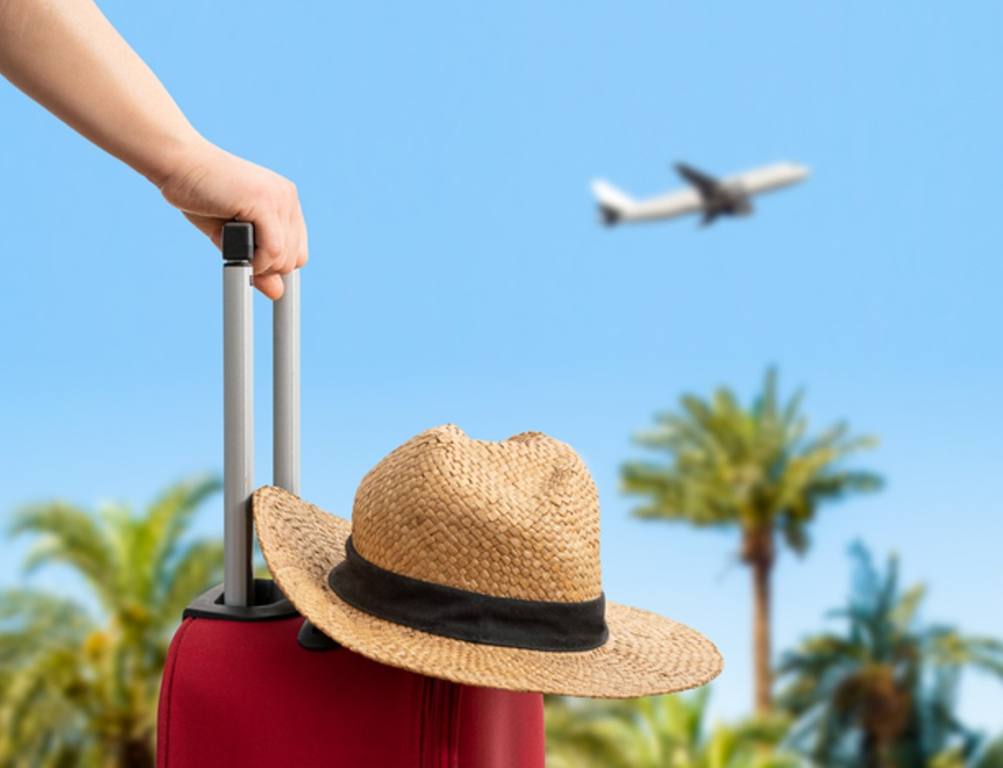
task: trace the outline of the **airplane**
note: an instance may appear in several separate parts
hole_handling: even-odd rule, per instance
[[[675,170],[693,187],[644,200],[636,200],[604,180],[593,180],[592,189],[598,204],[601,221],[609,227],[622,222],[668,219],[690,213],[700,212],[702,225],[709,225],[720,215],[749,215],[752,211],[751,196],[797,183],[808,177],[809,169],[805,166],[784,162],[758,168],[726,178],[719,179],[683,163],[676,163]]]

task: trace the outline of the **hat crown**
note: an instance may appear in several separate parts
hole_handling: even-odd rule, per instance
[[[494,596],[560,602],[577,602],[597,598],[602,591],[599,558],[599,510],[597,489],[587,468],[572,447],[538,432],[526,432],[501,441],[473,440],[452,424],[425,431],[392,451],[366,475],[356,493],[352,518],[352,542],[361,556],[382,568],[412,578]]]

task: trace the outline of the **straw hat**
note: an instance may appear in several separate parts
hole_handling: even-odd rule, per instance
[[[261,547],[273,577],[294,606],[318,629],[353,651],[382,663],[465,684],[502,689],[607,698],[634,697],[672,692],[707,683],[720,672],[723,662],[714,644],[693,629],[647,611],[605,601],[600,580],[598,495],[585,464],[570,446],[540,433],[523,433],[498,442],[471,439],[453,425],[423,431],[390,453],[365,476],[356,493],[351,522],[329,514],[280,488],[262,487],[253,496],[253,511]]]

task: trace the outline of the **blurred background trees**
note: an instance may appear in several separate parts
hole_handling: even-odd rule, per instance
[[[964,764],[973,757],[981,740],[954,715],[960,672],[968,666],[1003,678],[1003,642],[997,639],[965,636],[953,627],[923,623],[917,614],[926,590],[921,584],[903,591],[899,584],[897,557],[891,556],[881,572],[862,543],[851,546],[853,565],[852,590],[846,607],[829,614],[844,621],[844,630],[811,635],[782,659],[778,672],[783,685],[779,704],[798,720],[790,738],[821,765],[875,768],[922,767],[952,756]]]
[[[784,654],[778,670],[780,689],[775,709],[734,725],[719,723],[708,729],[705,715],[710,688],[680,695],[621,701],[572,700],[556,697],[546,700],[548,767],[558,768],[602,766],[652,768],[1003,768],[1003,736],[991,742],[959,721],[955,708],[961,670],[970,667],[1003,678],[1003,640],[968,636],[950,626],[921,622],[918,611],[925,591],[921,585],[900,590],[897,558],[889,557],[884,570],[877,569],[864,545],[856,543],[850,549],[852,564],[851,590],[847,605],[828,614],[844,622],[844,629],[810,635],[796,648]]]
[[[631,461],[622,468],[624,489],[644,499],[633,512],[639,518],[734,528],[740,536],[740,555],[754,576],[755,714],[734,723],[708,723],[709,687],[681,695],[619,701],[548,698],[546,723],[549,768],[842,768],[1003,768],[1003,735],[992,742],[960,721],[955,704],[963,669],[977,669],[1003,679],[1003,641],[970,636],[953,627],[921,620],[922,586],[901,589],[896,557],[879,568],[861,543],[851,547],[852,583],[846,605],[827,615],[840,623],[810,634],[781,656],[775,682],[769,668],[769,586],[778,537],[799,555],[808,549],[808,527],[825,501],[880,488],[880,479],[871,472],[846,466],[849,459],[875,441],[851,435],[843,423],[810,435],[800,393],[782,401],[772,369],[747,408],[725,387],[706,398],[683,396],[678,412],[658,415],[655,429],[637,442],[662,456],[657,462]],[[188,601],[221,578],[222,543],[192,537],[190,527],[201,505],[220,488],[217,478],[199,477],[167,487],[143,512],[112,504],[91,511],[60,502],[29,505],[14,513],[7,533],[33,542],[24,564],[26,572],[46,568],[51,579],[66,579],[67,589],[21,588],[0,592],[0,766],[147,768],[153,765],[158,685],[170,638]]]
[[[24,563],[27,570],[60,565],[71,572],[74,588],[83,585],[87,594],[79,601],[67,597],[33,589],[9,590],[0,594],[0,766],[116,766],[142,768],[154,765],[154,735],[159,682],[170,639],[186,604],[202,590],[221,579],[223,546],[217,541],[191,540],[186,535],[198,507],[221,486],[216,478],[197,478],[168,487],[142,514],[114,504],[93,511],[58,502],[27,506],[14,514],[10,535],[30,537],[35,542]]]
[[[622,467],[622,484],[625,492],[645,499],[632,513],[643,520],[678,520],[695,525],[736,528],[740,535],[740,559],[751,571],[753,587],[754,700],[756,713],[765,714],[771,710],[770,588],[778,534],[795,553],[804,554],[810,545],[807,529],[823,503],[854,493],[878,490],[882,480],[872,472],[845,467],[847,457],[876,444],[874,438],[850,436],[847,425],[839,423],[815,435],[808,435],[808,420],[801,410],[803,391],[782,402],[778,395],[776,370],[767,370],[760,393],[746,409],[729,388],[721,387],[708,399],[688,394],[681,397],[679,411],[657,414],[655,429],[636,436],[635,442],[648,450],[665,455],[666,462],[632,461]]]
[[[793,753],[776,749],[786,733],[787,720],[780,714],[750,720],[736,725],[717,724],[708,728],[706,711],[711,689],[706,687],[688,694],[617,701],[571,700],[559,697],[547,697],[547,726],[548,767],[556,768],[795,768],[805,763]]]

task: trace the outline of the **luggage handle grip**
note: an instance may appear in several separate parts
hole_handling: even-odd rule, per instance
[[[248,222],[227,222],[222,228],[221,245],[223,263],[224,409],[224,604],[247,607],[253,600],[252,546],[253,536],[250,497],[253,490],[253,279],[254,226]],[[295,270],[283,277],[285,293],[273,306],[273,483],[295,494],[300,492],[300,274]]]

